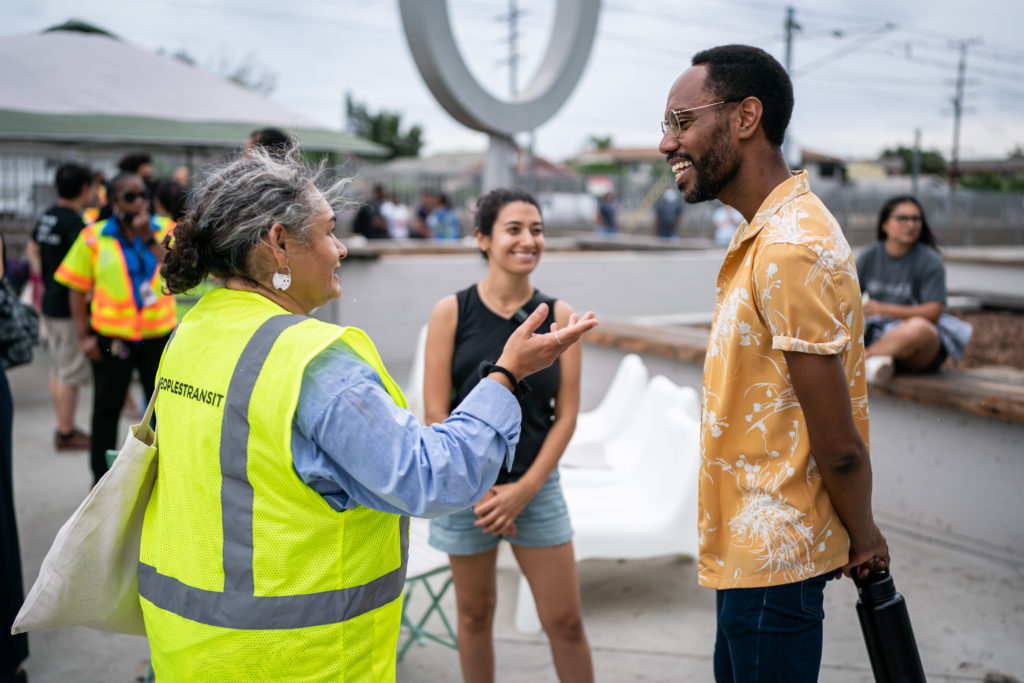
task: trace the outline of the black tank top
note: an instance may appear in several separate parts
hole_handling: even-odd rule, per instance
[[[539,333],[547,333],[554,318],[554,300],[535,289],[532,298],[511,318],[501,317],[486,307],[480,299],[476,284],[457,293],[458,316],[452,365],[452,410],[465,398],[480,380],[479,368],[482,361],[496,362],[507,340],[526,317],[542,302],[549,305],[548,316],[538,329]],[[554,401],[560,384],[560,367],[557,359],[550,367],[524,378],[530,389],[521,400],[522,416],[521,436],[516,448],[512,471],[501,468],[496,484],[517,480],[533,463],[554,419]]]

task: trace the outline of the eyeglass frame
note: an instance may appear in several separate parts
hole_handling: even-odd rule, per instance
[[[678,125],[678,115],[724,104],[728,104],[742,102],[745,98],[725,100],[680,110],[669,110],[667,113],[667,118],[660,121],[662,136],[671,131],[673,136],[677,138],[684,130]],[[674,130],[671,122],[668,117],[676,118],[677,122],[676,127],[678,132]],[[692,120],[696,121],[696,117]]]
[[[913,215],[908,215],[904,214],[898,215],[894,214],[890,216],[890,218],[901,224],[909,224],[914,223],[919,224],[923,223],[923,217],[921,214]]]

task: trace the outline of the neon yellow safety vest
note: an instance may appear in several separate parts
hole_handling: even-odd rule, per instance
[[[158,266],[148,281],[153,297],[153,302],[141,306],[136,300],[125,254],[119,239],[120,229],[116,220],[112,218],[88,225],[81,231],[55,272],[54,280],[79,292],[91,292],[90,323],[92,329],[105,336],[134,341],[164,337],[176,326],[174,298],[162,292],[163,285]],[[174,223],[165,217],[152,217],[153,237],[159,242],[173,229]],[[132,254],[132,259],[145,257]]]
[[[157,405],[159,453],[157,480],[145,514],[140,560],[139,590],[156,679],[163,682],[236,681],[393,681],[408,549],[408,518],[360,507],[337,513],[294,472],[291,447],[292,426],[304,368],[320,352],[339,337],[376,371],[397,405],[406,406],[400,389],[388,375],[370,339],[356,328],[342,328],[304,316],[291,315],[261,295],[220,288],[205,295],[181,322],[162,359]],[[360,429],[355,423],[337,429]]]

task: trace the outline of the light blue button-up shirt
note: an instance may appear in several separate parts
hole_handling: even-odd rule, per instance
[[[421,427],[411,412],[395,405],[376,372],[339,339],[313,359],[305,369],[293,424],[292,445],[294,467],[300,478],[338,511],[361,505],[384,512],[432,517],[464,509],[478,500],[493,485],[502,462],[510,466],[519,437],[521,410],[512,393],[496,381],[484,379],[443,423]]]

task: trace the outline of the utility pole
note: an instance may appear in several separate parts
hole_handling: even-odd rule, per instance
[[[498,16],[498,21],[508,21],[508,55],[507,60],[509,71],[509,98],[514,101],[518,93],[518,66],[521,55],[518,50],[518,18],[526,12],[518,8],[517,0],[509,0],[509,9],[507,14]],[[517,146],[513,138],[508,140],[510,151],[514,151]],[[529,152],[532,158],[532,132],[531,135],[531,146]],[[515,163],[514,169],[518,169],[518,163]],[[513,180],[517,173],[512,173]]]
[[[960,54],[957,70],[957,78],[955,84],[955,93],[952,103],[953,107],[954,123],[952,154],[949,175],[950,184],[955,186],[958,181],[959,173],[959,156],[961,121],[963,113],[963,106],[967,51],[969,47],[981,43],[980,37],[952,42],[953,46],[959,48]]]
[[[915,139],[911,165],[912,181],[912,190],[911,194],[916,198],[918,195],[921,155],[921,128],[915,128]]]
[[[795,8],[792,6],[787,6],[786,19],[784,24],[785,38],[785,45],[784,66],[788,74],[792,74],[792,58],[793,42],[796,32],[802,30],[800,25],[795,21]],[[787,134],[783,142],[783,155],[788,164],[791,156],[791,135]],[[791,127],[789,133],[792,133]]]
[[[976,37],[952,42],[952,46],[959,48],[960,54],[957,69],[957,78],[955,84],[955,94],[952,100],[954,121],[953,142],[951,160],[949,172],[951,225],[955,230],[960,224],[960,218],[956,198],[956,190],[959,179],[959,163],[961,120],[964,111],[963,107],[967,51],[970,46],[980,43],[981,39]],[[971,244],[971,236],[965,227],[964,236],[964,244]]]
[[[506,60],[509,67],[509,97],[513,99],[518,95],[518,64],[521,56],[518,50],[518,19],[525,12],[517,7],[517,0],[509,0],[509,13],[497,17],[499,21],[507,21],[509,26],[508,31],[508,56]]]

